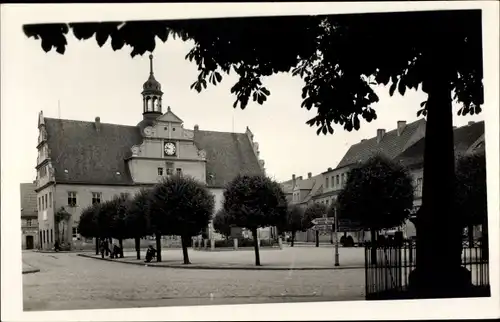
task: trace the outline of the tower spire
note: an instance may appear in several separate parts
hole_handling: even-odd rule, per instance
[[[150,75],[154,75],[153,68],[153,55],[151,54],[149,55],[150,63]]]

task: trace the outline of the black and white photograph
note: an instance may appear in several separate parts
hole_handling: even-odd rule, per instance
[[[499,318],[499,84],[499,5],[496,1],[395,2],[251,3],[5,4],[1,7],[2,297],[2,321],[253,320]]]

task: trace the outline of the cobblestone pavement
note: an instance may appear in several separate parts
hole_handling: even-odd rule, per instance
[[[174,269],[129,265],[80,257],[70,253],[41,253],[29,252],[23,254],[23,260],[28,264],[40,269],[39,273],[23,275],[23,296],[24,310],[54,310],[89,309],[191,305],[232,304],[313,301],[364,300],[364,270],[358,269],[303,271],[259,271]]]

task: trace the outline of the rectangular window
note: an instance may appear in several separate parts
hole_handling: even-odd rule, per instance
[[[77,229],[77,227],[73,227],[72,230],[72,236],[73,238],[77,238],[77,232],[78,234]]]
[[[159,176],[163,176],[163,169],[164,168],[160,167],[157,169],[158,173]]]
[[[52,208],[52,192],[49,192],[49,208]]]
[[[48,207],[48,195],[46,194],[44,195],[45,201],[45,209],[49,208]]]
[[[339,185],[340,184],[339,179],[339,175],[337,175],[336,178],[336,184]]]
[[[42,178],[46,176],[47,172],[46,167],[44,166],[42,167],[41,167],[39,171],[40,173],[40,177]]]
[[[46,243],[46,233],[44,229],[43,232],[43,243]]]
[[[42,206],[42,210],[46,209],[45,208],[44,196],[41,196]]]
[[[173,171],[174,165],[172,162],[167,162],[166,165],[166,173],[168,176],[173,175]]]
[[[102,193],[98,192],[93,192],[92,195],[92,204],[100,203],[101,201]]]
[[[32,219],[27,219],[26,222],[26,226],[32,226]]]
[[[181,176],[182,176],[182,169],[181,168],[177,168],[176,171],[176,175]]]
[[[325,187],[328,188],[329,188],[329,177],[326,177],[325,180]]]
[[[41,211],[42,210],[41,199],[42,198],[38,197],[38,210]]]
[[[76,192],[68,192],[68,206],[73,207],[75,207],[77,203],[77,197]]]
[[[344,186],[346,182],[346,175],[344,172],[342,175],[342,180]]]
[[[331,179],[331,187],[334,188],[335,186],[334,178],[336,177],[332,176]]]
[[[53,233],[53,229],[50,229],[50,235],[51,243],[53,243],[53,238],[54,240],[53,236],[54,237]]]

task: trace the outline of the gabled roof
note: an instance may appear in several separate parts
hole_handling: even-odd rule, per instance
[[[377,143],[377,137],[365,140],[351,146],[337,166],[338,169],[358,162],[364,162],[374,155],[377,154],[382,154],[391,159],[393,159],[403,152],[409,141],[420,127],[425,125],[425,119],[420,119],[406,125],[402,133],[398,137],[397,129],[395,129],[385,133],[380,143]]]
[[[260,164],[247,135],[243,133],[220,132],[195,130],[194,133],[194,141],[198,148],[206,151],[206,175],[208,185],[215,187],[223,187],[239,174],[246,175],[263,174]]]
[[[56,183],[74,183],[120,185],[135,185],[128,169],[125,159],[131,156],[131,147],[142,143],[143,139],[139,127],[101,123],[98,132],[95,126],[95,122],[90,122],[45,118],[50,155],[55,172]],[[257,158],[246,134],[221,132],[195,131],[194,141],[198,148],[206,151],[206,174],[208,186],[221,187],[231,180],[238,174],[261,174],[262,172]]]
[[[177,123],[183,123],[183,121],[176,115],[171,111],[170,107],[168,107],[167,112],[161,116],[157,119],[159,121]]]
[[[21,217],[37,217],[37,195],[35,191],[36,185],[33,183],[21,183],[20,186],[21,208]]]
[[[291,179],[280,183],[281,186],[285,194],[292,194],[293,192],[293,180]]]
[[[297,179],[296,181],[296,185],[295,189],[302,190],[311,190],[313,187],[315,182],[315,178],[317,177],[310,177],[312,178],[304,179],[300,179],[302,180]]]
[[[484,134],[484,121],[480,122],[476,122],[469,125],[463,126],[455,129],[453,133],[454,138],[455,157],[466,153],[469,148]],[[424,160],[425,138],[422,138],[417,142],[401,154],[397,159],[397,161],[406,166],[412,166],[421,164]]]
[[[313,184],[309,194],[301,201],[305,203],[312,199],[314,196],[322,192],[323,182],[323,176],[320,174],[311,178],[310,180],[313,180]]]

